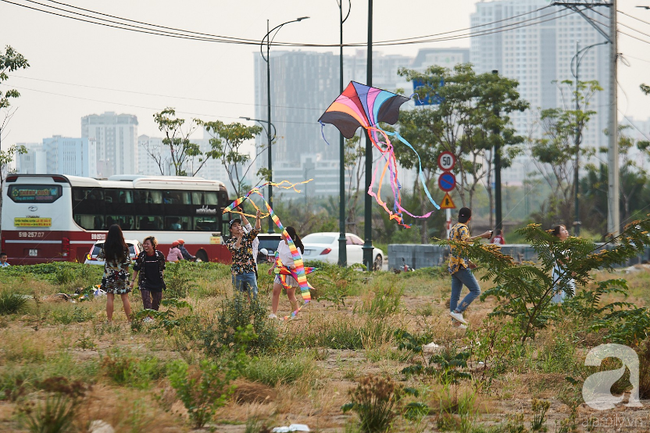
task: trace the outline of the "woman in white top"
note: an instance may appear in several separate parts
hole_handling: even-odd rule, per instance
[[[277,249],[277,253],[283,267],[285,267],[289,270],[294,270],[295,268],[293,257],[290,250],[287,239],[284,233]],[[268,317],[273,318],[277,318],[277,312],[280,294],[282,290],[283,286],[279,275],[276,275],[273,286],[272,305],[272,314]],[[298,282],[290,275],[286,275],[286,284],[290,287],[286,288],[288,297],[291,304],[292,311],[298,310],[298,302],[295,295],[295,291],[298,286]],[[304,253],[304,246],[300,238],[293,227],[289,226],[285,228],[294,243],[300,254]],[[277,260],[268,271],[269,275],[273,275],[274,269],[278,264]]]
[[[566,272],[562,260],[558,259],[553,268],[552,278],[555,286],[554,289],[555,294],[550,302],[557,304],[562,303],[568,292],[564,289],[570,289],[569,296],[573,296],[575,293],[575,283],[573,279],[567,280],[564,286],[560,284],[560,280]],[[562,241],[566,240],[569,236],[569,233],[564,225],[558,225],[552,230],[552,234]]]

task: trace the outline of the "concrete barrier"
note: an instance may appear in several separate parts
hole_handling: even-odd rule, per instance
[[[449,252],[449,246],[426,244],[388,244],[388,270],[401,269],[406,265],[414,269],[418,269],[426,267],[442,266],[446,266]],[[530,245],[526,244],[507,244],[500,247],[502,252],[511,256],[518,261],[531,261],[535,262],[538,258],[536,253]],[[650,248],[646,248],[643,254],[622,263],[616,267],[625,267],[650,261]],[[606,247],[610,248],[613,246],[609,245]]]

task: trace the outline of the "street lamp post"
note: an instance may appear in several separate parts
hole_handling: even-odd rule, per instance
[[[274,37],[280,29],[282,27],[287,24],[304,20],[310,17],[299,17],[299,18],[282,23],[269,30],[269,20],[267,20],[267,32],[261,41],[260,48],[260,52],[263,59],[267,64],[267,123],[271,126],[271,103],[270,70],[270,46]],[[271,144],[272,140],[271,135],[271,129],[270,126],[267,130],[268,156],[267,166],[268,170],[268,178],[269,182],[272,182],[272,153]],[[269,183],[268,190],[268,200],[269,206],[273,207],[272,196],[272,187]],[[269,222],[268,233],[272,233],[274,232],[272,219],[269,217]],[[263,48],[265,39],[266,41],[266,56],[264,56]],[[271,38],[271,34],[275,31],[275,35]]]
[[[575,219],[573,224],[575,228],[574,231],[576,236],[580,236],[580,226],[581,224],[579,212],[579,157],[580,145],[582,138],[582,125],[579,125],[576,121],[576,128],[574,136],[574,141],[576,156],[576,163],[574,175],[574,197]],[[603,45],[609,43],[608,41],[602,42],[590,45],[582,49],[579,49],[579,42],[576,43],[576,52],[571,61],[571,71],[576,81],[575,86],[575,105],[576,115],[580,108],[578,95],[579,91],[579,69],[580,63],[586,54],[588,50],[596,46]],[[575,60],[575,70],[574,72],[573,65]]]
[[[340,206],[339,223],[340,229],[338,265],[342,267],[347,266],[346,235],[346,227],[345,222],[346,218],[345,211],[346,206],[345,173],[345,142],[342,132],[340,138]],[[340,57],[339,61],[340,71],[340,93],[343,93],[344,87],[343,52],[343,25],[349,16],[351,9],[351,0],[348,0],[349,5],[347,15],[343,18],[343,0],[337,0],[340,11]]]
[[[258,122],[263,128],[266,134],[268,135],[267,129],[268,125],[268,121],[266,120],[258,119],[242,116],[238,117],[243,120]],[[272,140],[276,140],[275,139],[277,135],[277,131],[275,125],[271,123],[270,126],[271,127],[273,131],[272,136]],[[264,124],[267,124],[267,127],[264,126]]]

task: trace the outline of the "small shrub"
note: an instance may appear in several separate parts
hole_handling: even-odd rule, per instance
[[[356,388],[350,391],[352,402],[345,405],[342,408],[344,412],[351,410],[358,414],[360,422],[360,430],[366,433],[383,432],[388,431],[394,418],[398,415],[398,408],[403,391],[402,388],[389,378],[385,378],[380,376],[371,375],[361,378]]]
[[[295,382],[304,377],[309,377],[315,369],[314,361],[311,357],[304,355],[289,357],[283,355],[278,356],[264,356],[252,361],[246,365],[242,372],[242,376],[251,381],[258,382],[271,386],[275,386],[279,384],[287,384]]]
[[[29,299],[24,295],[16,293],[11,293],[4,291],[0,293],[0,315],[6,315],[15,314],[23,311]]]
[[[89,388],[80,382],[70,382],[66,377],[52,377],[36,384],[41,389],[48,393],[46,400],[40,404],[28,401],[19,406],[18,411],[29,431],[35,433],[63,433],[71,430],[76,413]]]
[[[179,261],[181,262],[168,264],[165,274],[166,290],[166,296],[173,298],[183,298],[187,297],[191,290],[195,288],[194,277],[196,274],[196,269],[193,269],[193,266],[188,266],[189,262],[183,261]]]
[[[91,320],[94,316],[94,314],[86,308],[78,305],[75,305],[72,309],[68,308],[62,308],[62,309],[53,311],[51,316],[53,321],[60,324],[64,325],[68,325],[74,323],[82,323]]]
[[[537,431],[544,432],[548,430],[545,425],[546,421],[546,414],[550,406],[549,401],[543,400],[533,399],[532,404],[532,409],[534,414],[531,423],[531,429],[533,432]]]
[[[127,386],[140,389],[147,389],[151,386],[151,381],[164,377],[166,370],[165,366],[158,358],[151,356],[146,356],[143,358],[137,358],[129,353],[123,353],[118,350],[111,350],[102,359],[101,367],[109,378],[118,385]]]
[[[268,318],[266,308],[257,300],[249,301],[245,295],[235,294],[231,299],[227,298],[222,301],[220,310],[217,314],[217,324],[207,324],[194,323],[199,329],[194,328],[188,332],[196,334],[197,338],[203,341],[204,348],[208,354],[215,356],[232,351],[232,347],[236,342],[236,331],[246,329],[251,325],[253,340],[247,343],[246,350],[256,353],[275,347],[278,341],[278,332]]]
[[[209,360],[202,360],[198,366],[190,366],[182,361],[173,362],[170,366],[169,380],[172,386],[176,391],[179,398],[186,407],[194,428],[201,428],[211,420],[216,409],[226,404],[235,389],[229,383],[237,377],[236,369],[228,368]]]

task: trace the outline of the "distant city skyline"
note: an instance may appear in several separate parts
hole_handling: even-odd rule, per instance
[[[53,135],[75,137],[78,133],[78,119],[88,114],[108,112],[127,113],[137,115],[139,135],[158,136],[152,115],[168,106],[175,107],[179,116],[186,118],[198,117],[207,120],[238,121],[240,116],[255,117],[254,74],[254,58],[259,56],[259,44],[266,31],[267,18],[271,27],[301,16],[310,16],[309,20],[284,26],[276,37],[274,42],[337,44],[339,36],[339,11],[336,3],[285,0],[274,2],[255,1],[224,4],[201,0],[180,6],[176,1],[160,0],[155,3],[120,0],[100,4],[79,0],[77,5],[122,17],[201,32],[252,39],[251,45],[210,43],[131,32],[75,21],[0,2],[0,14],[6,18],[0,28],[0,40],[24,54],[31,64],[31,68],[12,73],[6,85],[23,93],[13,104],[17,111],[3,134],[3,147],[22,142],[36,142]],[[373,38],[376,50],[387,55],[415,56],[420,48],[469,47],[470,14],[477,10],[478,0],[457,0],[452,8],[443,3],[427,0],[414,0],[402,8],[387,0],[374,0]],[[619,1],[620,38],[618,47],[626,63],[619,63],[620,115],[642,119],[650,117],[650,104],[638,87],[649,80],[646,71],[650,61],[649,38],[633,30],[648,32],[647,26],[632,17],[650,22],[650,11],[635,9],[635,3]],[[351,15],[344,27],[344,42],[364,44],[367,34],[367,2],[352,2]],[[379,46],[380,41],[437,34],[428,38],[436,43]],[[345,47],[345,55],[355,55],[363,46]],[[299,49],[273,46],[271,50],[271,59],[278,51]],[[336,47],[312,49],[338,55]]]

